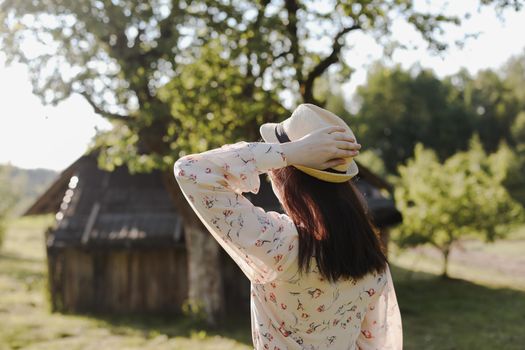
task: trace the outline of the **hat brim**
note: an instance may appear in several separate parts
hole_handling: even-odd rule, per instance
[[[279,142],[276,135],[275,134],[275,129],[278,124],[279,123],[265,123],[260,126],[260,127],[259,131],[261,136],[265,142],[270,143],[279,143]]]
[[[345,174],[335,173],[299,165],[293,165],[293,166],[307,174],[321,180],[328,182],[336,183],[340,183],[348,181],[358,174],[358,169],[357,165],[353,159],[350,164],[346,173]]]
[[[343,174],[339,173],[335,173],[322,170],[299,165],[292,165],[296,168],[311,176],[324,181],[336,183],[340,183],[345,182],[357,175],[359,171],[356,162],[352,159],[349,164],[349,167],[347,168],[347,172]],[[275,128],[278,123],[265,123],[260,126],[259,132],[261,136],[265,142],[270,143],[279,143],[279,142],[275,134]]]

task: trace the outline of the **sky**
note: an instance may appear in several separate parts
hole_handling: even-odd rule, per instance
[[[4,58],[0,51],[0,163],[7,163],[24,168],[46,168],[61,171],[83,154],[97,130],[108,130],[112,127],[106,120],[95,114],[87,102],[77,95],[72,97],[56,106],[44,106],[38,97],[32,94],[32,89],[28,74],[24,66],[17,64],[6,67]],[[416,64],[433,69],[437,75],[441,77],[455,73],[463,67],[473,74],[482,69],[492,68],[497,69],[511,57],[525,51],[525,11],[516,12],[508,10],[503,13],[503,21],[498,18],[493,8],[488,7],[479,12],[474,12],[469,19],[464,19],[462,25],[447,31],[445,38],[451,42],[467,33],[479,32],[480,36],[476,39],[469,40],[463,48],[451,47],[445,53],[438,56],[431,54],[413,30],[399,21],[395,22],[392,35],[399,41],[418,48],[396,51],[388,64],[400,64],[407,69]],[[351,32],[346,37],[347,48],[343,53],[344,60],[356,70],[349,81],[342,86],[345,97],[352,96],[357,86],[366,82],[367,69],[371,63],[383,57],[382,48],[371,38],[358,32]],[[449,1],[445,14],[462,14],[468,9],[477,8],[478,0]],[[433,9],[448,2],[416,0],[416,4],[423,9]],[[320,51],[328,50],[328,42],[319,41],[316,45]],[[292,108],[291,101],[284,101],[285,107]]]

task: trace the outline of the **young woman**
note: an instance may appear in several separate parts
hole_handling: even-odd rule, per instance
[[[347,349],[351,350],[402,349],[402,322],[390,270],[378,236],[378,231],[369,218],[365,203],[350,179],[357,174],[357,166],[353,159],[359,152],[360,147],[348,125],[333,113],[312,104],[301,104],[288,119],[280,123],[267,123],[262,125],[260,131],[265,142],[239,142],[201,153],[183,156],[174,164],[174,174],[186,198],[208,230],[240,267],[251,282],[251,309],[252,337],[255,349]],[[274,192],[285,209],[285,214],[265,210],[252,204],[242,193],[247,192],[258,193],[260,183],[259,174],[269,173]]]

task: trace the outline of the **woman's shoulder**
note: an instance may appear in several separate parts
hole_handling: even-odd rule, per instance
[[[292,219],[285,213],[274,211],[266,211],[266,214],[271,216],[275,218],[280,222],[284,224],[287,229],[292,231],[293,232],[297,233],[297,230],[295,225]]]

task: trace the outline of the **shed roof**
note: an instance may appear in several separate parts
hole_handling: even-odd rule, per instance
[[[98,169],[96,155],[85,155],[77,161],[74,171],[63,174],[64,177],[71,175],[67,181],[60,178],[51,188],[65,183],[58,208],[54,207],[56,200],[41,201],[41,203],[49,203],[46,209],[57,212],[57,226],[49,236],[48,245],[53,246],[69,245],[125,247],[136,246],[152,246],[182,243],[181,222],[170,197],[162,184],[161,174],[157,171],[131,175],[125,167],[118,167],[112,172]],[[50,196],[54,194],[54,190],[43,195]]]

